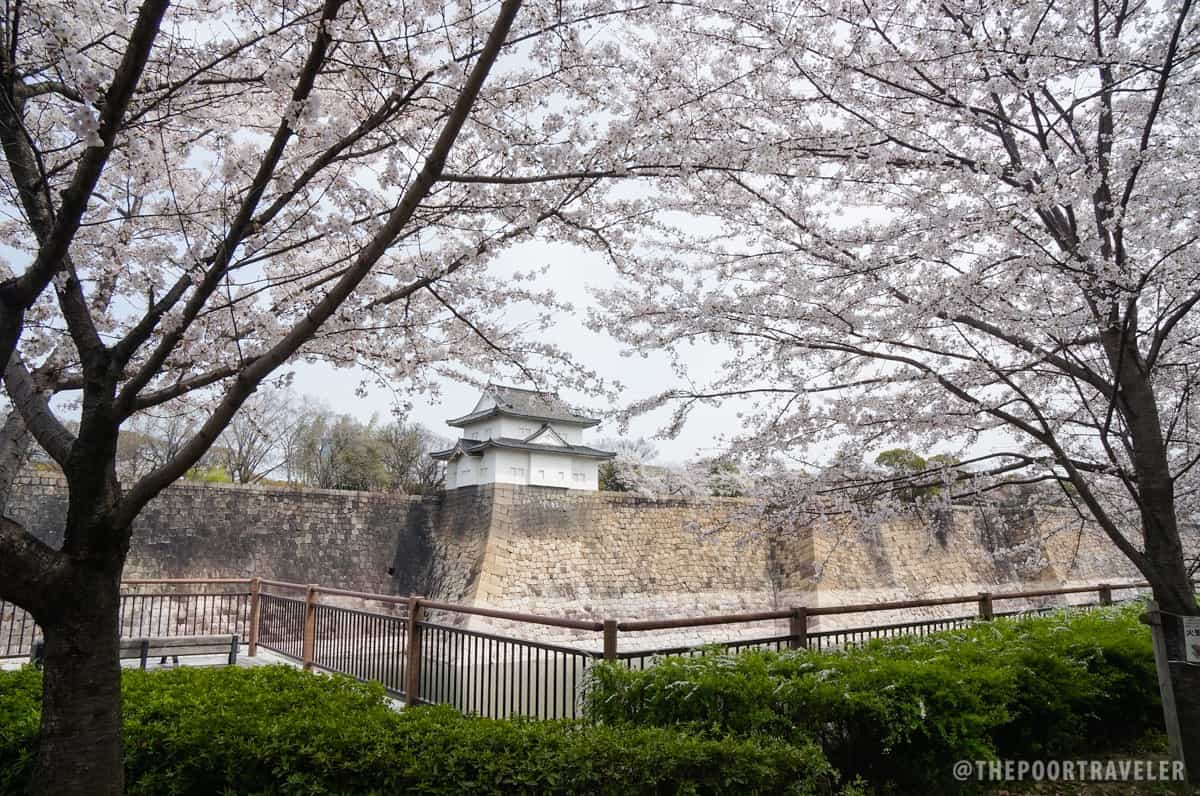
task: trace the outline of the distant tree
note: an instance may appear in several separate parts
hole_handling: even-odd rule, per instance
[[[289,481],[300,484],[327,488],[333,482],[331,459],[327,454],[329,430],[334,421],[334,415],[331,410],[323,407],[310,408],[297,421],[291,443],[287,452],[286,467]]]
[[[926,494],[932,497],[945,495],[948,499],[952,495],[953,485],[962,474],[960,468],[961,462],[959,458],[949,454],[933,454],[926,459],[926,476],[930,479],[939,481],[937,485],[926,487]],[[1060,491],[1055,489],[1056,494]]]
[[[913,451],[903,448],[894,448],[882,452],[875,457],[876,464],[898,474],[907,475],[920,472],[926,469],[927,463],[926,459]]]
[[[171,411],[139,414],[122,430],[117,441],[116,466],[119,473],[128,478],[140,478],[162,466],[177,456],[182,447],[194,433],[201,416],[193,407],[185,405]]]
[[[601,492],[632,492],[632,480],[626,477],[628,469],[615,459],[600,462],[600,466],[595,470]]]
[[[618,458],[601,462],[598,467],[598,487],[601,491],[622,492],[636,491],[637,487],[636,464],[627,460],[622,460]]]
[[[385,448],[383,440],[376,430],[374,417],[369,423],[364,424],[347,415],[340,415],[330,431],[328,454],[331,460],[334,482],[328,486],[337,489],[349,489],[363,491],[385,491],[390,481],[385,463]]]
[[[600,449],[617,453],[615,458],[601,462],[598,468],[599,489],[603,491],[626,492],[641,491],[645,485],[645,476],[641,471],[642,466],[656,458],[658,454],[657,448],[649,441],[642,437],[631,439],[619,437],[604,437],[595,444]]]
[[[321,488],[372,491],[400,491],[410,494],[421,494],[433,491],[442,486],[443,467],[429,456],[432,451],[446,447],[450,442],[420,425],[396,421],[381,425],[376,419],[363,423],[348,415],[335,413],[326,408],[316,408],[294,422],[295,430],[289,441],[285,466],[290,478],[301,483]]]
[[[735,463],[719,459],[694,461],[685,465],[657,465],[642,463],[623,456],[602,463],[599,469],[600,490],[637,493],[646,497],[699,497],[710,496],[739,497],[754,494],[754,482],[743,473]]]
[[[656,446],[644,437],[634,439],[615,437],[605,437],[595,444],[599,449],[616,453],[618,457],[637,463],[649,463],[658,457],[659,452]]]
[[[915,503],[928,493],[922,487],[905,487],[901,485],[924,473],[928,464],[924,457],[906,448],[894,448],[881,452],[875,459],[875,463],[889,472],[895,483],[894,492],[897,498],[907,503]]]
[[[257,482],[284,465],[286,442],[294,432],[300,411],[297,397],[286,389],[265,389],[255,393],[232,420],[219,440],[215,458],[225,469],[233,482],[247,484]]]
[[[302,483],[319,488],[369,490],[381,489],[387,480],[379,441],[367,428],[350,416],[334,414],[330,409],[321,408],[311,412],[300,420],[290,469]]]
[[[892,448],[879,453],[873,461],[887,472],[887,480],[883,490],[894,495],[900,500],[909,504],[930,500],[941,495],[949,495],[944,488],[959,478],[959,458],[949,454],[934,454],[927,457],[906,448]]]
[[[232,483],[232,480],[227,469],[223,466],[218,464],[206,465],[201,464],[193,467],[184,476],[185,480],[203,483],[218,483],[223,484]]]
[[[716,458],[700,464],[708,494],[720,497],[744,497],[750,494],[753,490],[751,479],[746,476],[735,462],[725,459]]]
[[[451,442],[419,424],[397,420],[378,427],[376,431],[383,466],[388,478],[388,489],[409,494],[426,494],[437,490],[442,486],[444,479],[444,465],[430,456],[433,451],[448,447]]]

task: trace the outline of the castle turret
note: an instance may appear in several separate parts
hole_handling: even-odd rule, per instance
[[[598,424],[599,420],[577,414],[554,393],[489,384],[470,414],[446,421],[448,425],[461,429],[461,437],[451,449],[431,453],[433,458],[446,462],[445,488],[450,489],[479,484],[499,483],[554,487],[594,491],[598,489],[598,464],[616,454],[583,445],[583,431]]]

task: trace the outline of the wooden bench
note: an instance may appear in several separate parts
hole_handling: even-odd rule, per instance
[[[235,665],[237,661],[239,638],[236,634],[208,636],[189,636],[156,638],[152,637],[120,639],[120,658],[125,659],[139,658],[141,668],[145,670],[148,658],[158,656],[164,660],[169,655],[178,664],[178,656],[207,655],[223,654],[228,656],[228,665]]]
[[[148,658],[156,655],[164,659],[170,655],[177,664],[179,656],[214,654],[228,654],[228,665],[236,665],[239,640],[236,634],[228,635],[120,639],[119,658],[124,659],[140,658],[141,668],[145,669]],[[32,646],[30,661],[36,668],[41,669],[44,661],[44,640],[36,639]]]

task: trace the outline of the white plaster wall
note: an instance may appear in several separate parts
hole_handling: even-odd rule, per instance
[[[486,455],[492,458],[494,465],[494,478],[496,482],[523,485],[529,484],[530,465],[528,452],[499,449],[489,450]]]
[[[499,416],[469,424],[463,427],[462,436],[467,439],[482,440],[505,437],[512,439],[525,439],[537,431],[542,425],[541,421]],[[566,441],[571,442],[571,430],[556,428]],[[576,440],[573,444],[578,444],[579,432],[575,429],[574,436]]]
[[[480,456],[464,456],[447,464],[446,490],[478,484],[496,483],[518,485],[538,485],[588,491],[598,490],[598,464],[596,460],[578,458],[568,455],[499,449],[489,449]]]
[[[583,490],[599,490],[598,479],[599,461],[592,459],[574,458],[572,462],[572,479],[571,488]]]
[[[466,439],[477,440],[485,440],[491,438],[497,437],[502,435],[498,431],[496,418],[491,418],[487,420],[469,424],[462,427],[461,436]]]
[[[543,423],[535,420],[505,417],[501,417],[497,419],[502,436],[513,439],[524,439],[528,437],[538,430]]]
[[[495,458],[492,451],[486,451],[480,456],[469,457],[475,461],[477,483],[481,484],[494,483],[495,479]]]
[[[583,444],[583,429],[577,426],[557,423],[551,423],[551,426],[568,444],[577,445]]]
[[[477,468],[477,463],[478,457],[464,456],[460,456],[457,461],[457,468],[455,482],[455,487],[460,487],[472,485],[479,483]]]
[[[573,458],[569,455],[546,452],[530,452],[530,484],[569,488],[572,482],[571,477]]]
[[[559,454],[495,449],[489,449],[480,456],[464,456],[447,463],[445,489],[451,489],[479,484],[498,483],[505,484],[550,486],[577,490],[594,491],[598,489],[598,461]]]

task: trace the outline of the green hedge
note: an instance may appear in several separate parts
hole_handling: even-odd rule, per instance
[[[562,721],[490,720],[465,717],[446,707],[392,711],[380,686],[274,666],[249,669],[183,668],[159,672],[126,671],[123,682],[125,755],[129,794],[211,794],[536,793],[827,793],[833,780],[831,769],[815,745],[748,736],[734,738],[669,729],[604,726]],[[31,772],[39,712],[40,674],[29,669],[0,674],[0,794],[20,794]]]
[[[951,787],[951,765],[961,759],[1053,757],[1116,748],[1160,725],[1160,707],[1148,630],[1136,621],[1141,606],[1021,619],[1002,619],[924,638],[879,640],[846,652],[750,653],[735,657],[719,655],[669,659],[643,672],[609,666],[596,668],[588,701],[589,716],[601,722],[684,728],[721,735],[765,734],[797,742],[817,739],[832,764],[846,777],[862,776],[878,788],[907,790],[928,786]]]
[[[835,781],[861,777],[881,791],[932,792],[952,788],[951,765],[959,759],[1063,757],[1118,748],[1159,726],[1160,710],[1148,633],[1136,620],[1139,607],[998,621],[920,639],[891,639],[842,653],[801,652],[669,659],[642,673],[606,666],[596,668],[587,702],[592,722],[469,719],[446,707],[393,711],[379,686],[279,667],[198,669],[124,673],[125,749],[129,794],[300,793],[826,793]],[[0,795],[21,793],[31,773],[39,712],[40,674],[30,669],[0,674]]]

